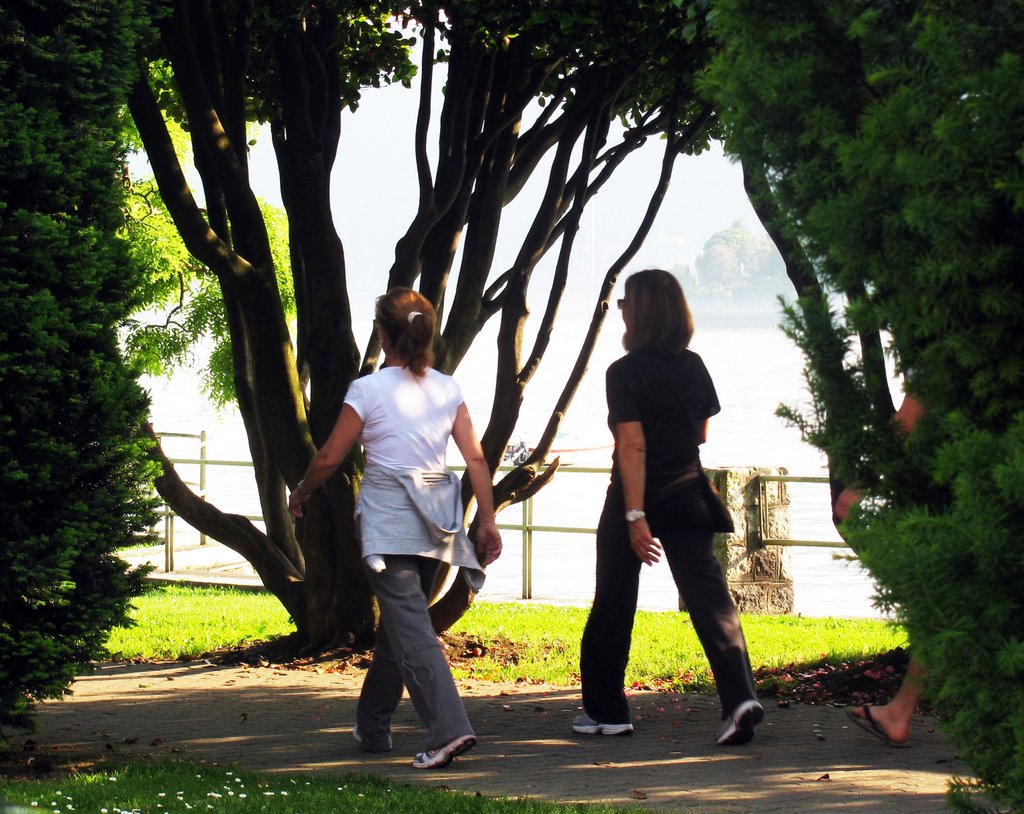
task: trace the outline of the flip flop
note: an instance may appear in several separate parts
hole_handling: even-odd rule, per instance
[[[890,746],[897,748],[909,748],[910,745],[905,742],[897,741],[890,737],[872,715],[870,710],[870,706],[866,705],[852,709],[846,711],[848,718],[860,728],[878,738]],[[863,716],[855,714],[855,709],[859,709],[863,712]]]

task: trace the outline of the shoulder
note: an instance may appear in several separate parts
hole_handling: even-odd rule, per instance
[[[695,352],[687,348],[682,351],[677,357],[682,363],[692,367],[705,368],[705,365],[701,356]]]
[[[453,377],[432,368],[427,368],[424,374],[424,380],[431,386],[442,390],[450,395],[461,397],[461,388]]]
[[[381,368],[368,374],[360,376],[352,381],[350,388],[367,389],[371,389],[384,383],[393,376],[394,368]]]
[[[346,400],[366,396],[372,393],[379,392],[394,381],[396,369],[392,368],[381,368],[371,373],[354,379],[350,384],[346,396]]]
[[[624,355],[610,364],[607,370],[608,377],[619,377],[624,375],[628,375],[631,371],[636,370],[640,364],[637,352]]]

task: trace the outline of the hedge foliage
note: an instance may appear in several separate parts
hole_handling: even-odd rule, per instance
[[[821,290],[792,307],[790,329],[806,352],[815,409],[796,417],[811,440],[823,448],[840,478],[860,481],[871,495],[844,531],[883,586],[882,600],[899,610],[917,655],[929,668],[928,692],[946,730],[997,805],[1024,810],[1024,440],[1024,57],[1024,5],[1018,2],[924,2],[856,0],[828,3],[792,3],[775,0],[723,0],[716,4],[721,52],[709,83],[729,124],[729,147],[767,187],[781,236],[803,251],[788,258],[810,270]],[[927,416],[904,443],[890,425],[892,407],[877,363],[886,340],[910,391],[929,408]],[[990,805],[970,782],[955,786],[952,803],[965,809]]]
[[[141,578],[111,552],[146,531],[152,521],[147,483],[154,476],[141,430],[148,401],[121,359],[117,329],[133,306],[133,293],[140,271],[131,261],[121,231],[123,151],[119,110],[131,77],[139,4],[125,0],[5,3],[0,10],[0,277],[0,724],[30,725],[33,701],[63,696],[74,676],[101,653],[109,627],[125,622],[129,598],[139,590]]]

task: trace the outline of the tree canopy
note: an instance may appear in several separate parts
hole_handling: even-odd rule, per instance
[[[583,372],[605,313],[611,286],[652,225],[678,155],[702,150],[714,134],[715,114],[695,86],[707,63],[707,3],[639,2],[451,2],[395,6],[325,0],[318,3],[203,3],[178,0],[168,5],[129,104],[165,206],[197,268],[217,281],[230,345],[233,390],[248,434],[266,530],[199,500],[166,464],[157,487],[178,515],[245,556],[293,615],[302,639],[319,647],[364,635],[374,627],[371,598],[360,569],[351,517],[362,463],[356,453],[314,498],[304,520],[296,526],[286,511],[285,497],[334,423],[349,381],[378,362],[375,337],[363,350],[356,346],[349,295],[350,271],[332,215],[331,180],[340,148],[340,112],[357,107],[367,88],[387,82],[415,83],[420,108],[407,148],[416,155],[417,209],[396,245],[394,263],[377,284],[381,293],[395,285],[417,286],[436,306],[442,320],[435,346],[438,368],[453,372],[487,322],[497,321],[494,405],[481,438],[492,468],[496,468],[518,419],[523,393],[545,357],[562,300],[578,224],[587,204],[629,155],[652,137],[664,139],[663,170],[646,203],[638,203],[636,235],[605,275],[579,358],[532,459],[495,486],[498,505],[522,499],[544,484],[554,470],[540,466]],[[262,121],[271,131],[287,218],[288,266],[297,314],[293,338],[265,217],[249,186],[246,127]],[[543,190],[531,225],[509,268],[492,268],[504,210],[533,177]],[[202,202],[190,191],[172,130],[184,126],[202,188]],[[461,580],[434,606],[438,625],[460,613],[471,599]],[[556,257],[553,283],[530,295],[537,265],[550,251]],[[533,345],[525,347],[531,308],[537,311]],[[411,37],[420,38],[420,65],[412,65]],[[439,111],[434,87],[444,82]]]
[[[704,244],[694,263],[696,273],[693,277],[693,284],[688,287],[688,295],[711,296],[724,301],[739,299],[770,301],[784,291],[792,291],[785,270],[785,263],[777,248],[767,235],[752,236],[739,220],[728,228],[715,233]]]

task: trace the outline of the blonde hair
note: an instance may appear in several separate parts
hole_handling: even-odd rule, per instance
[[[625,283],[624,309],[630,313],[630,326],[623,339],[623,346],[627,351],[648,350],[663,354],[675,354],[687,348],[694,332],[693,318],[680,283],[671,273],[660,269],[646,269],[630,276]]]
[[[385,334],[391,347],[407,368],[417,375],[424,375],[426,369],[432,366],[434,359],[432,347],[433,343],[436,317],[432,304],[418,292],[408,288],[395,287],[377,300],[375,317],[378,326]]]

